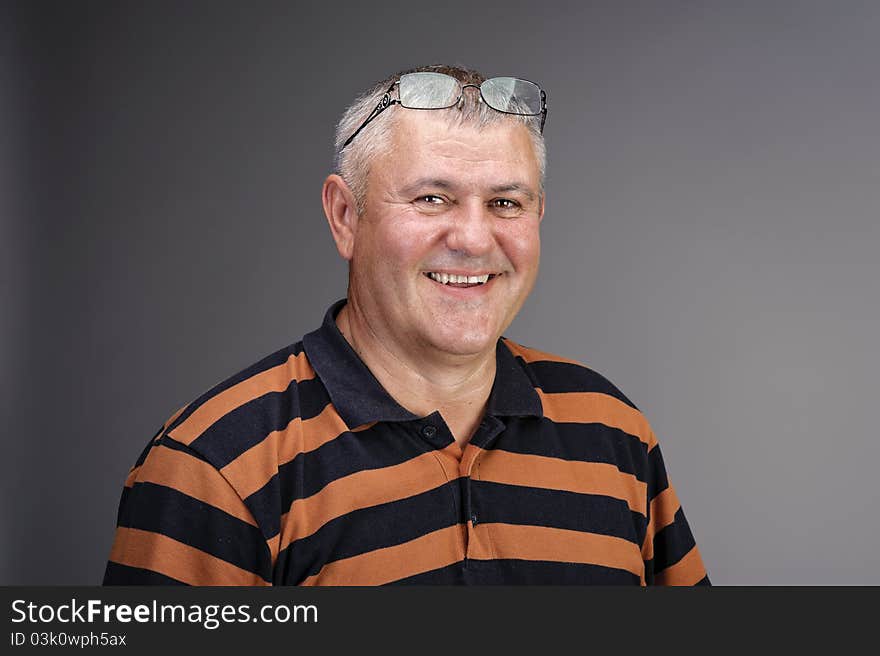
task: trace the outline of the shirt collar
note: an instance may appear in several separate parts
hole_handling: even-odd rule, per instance
[[[348,300],[342,299],[333,304],[326,312],[322,326],[304,336],[303,345],[310,363],[323,383],[335,408],[348,427],[354,427],[377,421],[408,421],[420,418],[396,402],[381,385],[340,332],[335,322],[335,317]],[[540,399],[523,367],[500,338],[496,346],[496,376],[487,406],[487,416],[543,416]]]

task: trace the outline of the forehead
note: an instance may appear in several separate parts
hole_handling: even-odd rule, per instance
[[[389,151],[376,162],[377,172],[398,182],[417,178],[441,175],[445,178],[473,184],[497,184],[499,178],[520,179],[537,187],[539,175],[538,163],[529,131],[523,124],[513,120],[501,120],[482,127],[472,124],[461,125],[448,119],[441,111],[404,110],[397,113],[392,127]]]

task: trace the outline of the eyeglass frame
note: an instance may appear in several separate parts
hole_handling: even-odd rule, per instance
[[[534,114],[525,114],[518,112],[511,112],[497,109],[487,101],[483,95],[481,87],[484,82],[497,78],[488,78],[484,80],[479,85],[470,83],[464,85],[455,77],[447,75],[458,83],[460,90],[459,95],[452,104],[443,107],[429,108],[407,107],[403,105],[401,100],[392,97],[391,93],[395,86],[399,85],[400,77],[394,81],[384,94],[379,102],[364,121],[346,141],[339,150],[340,154],[367,125],[389,107],[395,104],[399,104],[408,109],[426,110],[447,109],[455,106],[461,101],[465,89],[469,87],[478,89],[482,101],[490,108],[501,113],[522,116],[541,116],[540,132],[542,135],[547,115],[546,93],[536,82],[522,78],[513,78],[531,83],[537,87],[540,93],[541,105],[541,110]]]

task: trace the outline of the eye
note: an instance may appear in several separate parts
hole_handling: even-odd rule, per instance
[[[415,201],[420,202],[427,204],[438,205],[446,201],[440,196],[431,194],[427,194],[417,197]]]
[[[522,205],[517,201],[507,198],[499,198],[490,201],[490,206],[502,213],[509,215],[517,213],[522,210]]]

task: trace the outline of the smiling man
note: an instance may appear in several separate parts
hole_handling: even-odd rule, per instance
[[[520,121],[497,120],[479,129],[448,122],[432,112],[404,111],[398,115],[387,146],[371,158],[364,212],[358,213],[356,200],[342,176],[331,175],[324,184],[324,207],[340,254],[350,262],[349,300],[336,319],[343,334],[382,385],[401,405],[422,416],[438,410],[460,446],[466,443],[481,420],[495,376],[497,340],[516,315],[533,286],[537,274],[539,257],[539,226],[544,210],[539,167],[528,131]]]
[[[708,584],[708,578],[650,426],[638,409],[604,377],[577,362],[525,347],[502,337],[533,287],[538,272],[544,201],[546,95],[535,83],[512,77],[489,78],[458,67],[430,66],[391,76],[364,94],[346,111],[337,129],[337,171],[324,181],[322,201],[337,250],[349,263],[348,295],[329,309],[322,327],[221,383],[171,416],[150,442],[126,480],[105,584],[180,583],[197,585],[556,584]]]

